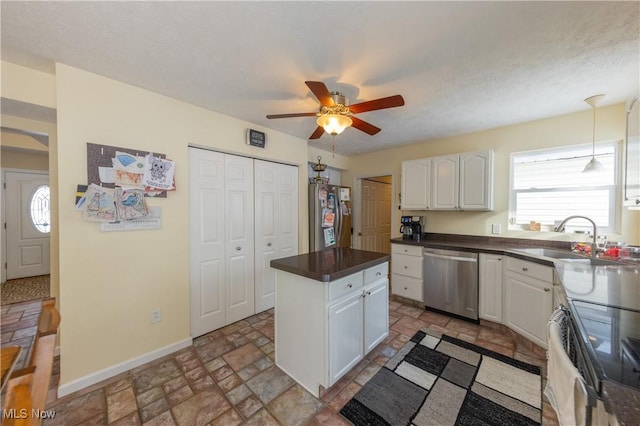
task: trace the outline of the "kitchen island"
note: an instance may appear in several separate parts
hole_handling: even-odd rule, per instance
[[[388,268],[390,256],[386,254],[345,248],[331,248],[320,251],[274,260],[269,264],[276,270],[275,341],[276,365],[293,378],[315,396],[319,398],[321,389],[326,389],[334,384],[388,336]]]

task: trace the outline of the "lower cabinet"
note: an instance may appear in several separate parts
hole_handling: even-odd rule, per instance
[[[276,365],[288,374],[315,396],[319,397],[320,387],[328,388],[334,384],[389,335],[388,308],[388,261],[349,276],[327,283],[317,281],[279,270],[276,271],[276,288],[275,327]]]
[[[399,244],[392,244],[392,284],[392,294],[421,302],[423,302],[423,266],[422,247],[418,246]]]
[[[553,305],[553,283],[552,278],[553,272],[552,268],[534,263],[508,257],[505,278],[504,322],[507,326],[542,347],[547,349],[547,323],[552,313]]]

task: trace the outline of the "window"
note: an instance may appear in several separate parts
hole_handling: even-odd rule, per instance
[[[31,199],[30,206],[30,215],[33,224],[38,231],[42,233],[50,233],[50,189],[48,185],[43,185],[38,187]]]
[[[614,142],[596,145],[595,156],[603,165],[606,170],[599,172],[581,173],[592,154],[592,145],[571,146],[535,151],[515,153],[511,154],[510,225],[510,229],[529,229],[529,221],[535,221],[548,226],[548,230],[553,230],[556,223],[571,215],[579,215],[591,217],[597,225],[599,232],[618,233],[617,197],[619,145]],[[589,231],[593,228],[587,220],[576,219],[569,222],[566,228],[567,232],[578,230]]]

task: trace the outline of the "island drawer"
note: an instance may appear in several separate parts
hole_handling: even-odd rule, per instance
[[[374,266],[364,270],[364,284],[366,285],[371,283],[377,280],[388,276],[388,266],[389,266],[388,262],[384,262],[384,263]]]
[[[358,272],[343,278],[332,281],[328,283],[329,289],[329,301],[334,301],[355,291],[362,289],[363,285],[363,271]]]

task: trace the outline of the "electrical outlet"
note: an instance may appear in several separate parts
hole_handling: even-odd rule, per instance
[[[497,235],[499,235],[501,232],[501,225],[499,224],[492,224],[492,234]]]
[[[152,324],[160,322],[162,319],[161,309],[159,308],[157,308],[151,311],[151,322]]]

